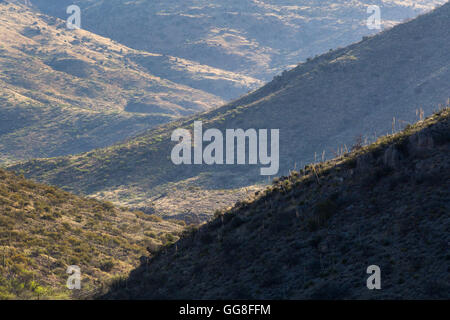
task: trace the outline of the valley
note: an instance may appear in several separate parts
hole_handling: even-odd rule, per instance
[[[350,0],[209,0],[0,0],[0,300],[344,300],[447,300],[450,296],[449,258],[450,227],[450,2],[442,0]],[[177,315],[215,316],[215,308],[183,303]],[[79,8],[81,28],[68,28],[66,19]],[[226,315],[255,309],[238,305],[219,308]]]
[[[65,21],[38,13],[17,1],[0,3],[0,64],[2,72],[0,78],[0,102],[2,106],[0,117],[0,164],[38,157],[50,157],[84,152],[116,143],[154,126],[194,113],[220,106],[225,102],[219,91],[233,92],[255,88],[261,84],[259,80],[206,66],[183,59],[131,49],[114,41],[83,30],[67,30]],[[215,85],[218,91],[210,93],[195,88],[204,81]],[[172,76],[167,75],[173,69]]]
[[[179,194],[196,199],[199,193],[207,203],[188,209],[195,215],[212,216],[214,210],[229,207],[241,197],[244,190],[251,186],[260,187],[271,180],[260,176],[259,168],[249,165],[174,165],[170,159],[171,151],[176,143],[171,140],[172,131],[182,128],[192,132],[194,121],[202,121],[204,130],[217,129],[223,132],[228,128],[255,129],[280,129],[279,176],[288,175],[290,170],[296,170],[323,157],[329,159],[351,148],[359,136],[368,142],[374,141],[378,136],[397,131],[418,120],[422,114],[428,115],[447,103],[450,96],[449,80],[450,23],[449,14],[450,7],[448,3],[435,11],[344,48],[333,50],[301,64],[251,93],[218,108],[165,124],[141,133],[134,138],[110,147],[72,156],[33,160],[13,165],[8,168],[40,182],[61,187],[65,190],[149,212],[157,211],[165,216],[186,214],[186,208],[173,201]],[[164,207],[171,201],[170,210]]]
[[[139,1],[117,0],[102,1],[82,0],[32,0],[33,5],[44,12],[62,18],[66,18],[65,8],[70,4],[76,4],[81,8],[85,29],[115,40],[132,48],[153,52],[162,53],[191,60],[206,65],[247,75],[266,82],[284,70],[288,70],[301,62],[332,49],[343,47],[358,41],[364,36],[372,35],[380,31],[367,29],[366,21],[369,16],[367,9],[369,5],[378,5],[382,12],[382,26],[385,30],[445,3],[445,0],[425,0],[405,1],[385,0],[373,1],[323,0],[319,2],[314,0],[251,0],[247,1],[235,0],[220,1],[190,0],[155,1],[151,0]],[[205,83],[202,89],[208,92],[209,83]]]
[[[131,272],[125,288],[124,281],[117,281],[109,292],[97,298],[105,299],[232,300],[343,300],[448,299],[450,292],[448,267],[450,226],[449,203],[450,193],[450,108],[447,107],[400,132],[380,137],[376,142],[359,148],[328,161],[311,164],[287,176],[276,179],[265,189],[254,194],[252,198],[235,204],[231,209],[222,211],[209,223],[186,232],[177,243],[154,255],[149,256],[139,267]],[[381,290],[369,290],[366,286],[367,268],[373,264],[381,269]]]

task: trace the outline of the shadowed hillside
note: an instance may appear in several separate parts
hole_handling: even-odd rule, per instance
[[[280,175],[287,174],[290,169],[296,169],[323,157],[328,159],[351,147],[358,136],[363,135],[362,140],[374,141],[374,137],[394,131],[418,120],[417,109],[428,115],[450,97],[450,4],[446,4],[433,12],[347,47],[326,53],[276,77],[273,81],[256,91],[220,108],[150,130],[129,141],[110,147],[75,156],[50,159],[35,160],[10,167],[29,177],[79,193],[150,211],[156,208],[157,212],[166,215],[211,215],[214,209],[227,206],[247,192],[244,188],[255,183],[267,181],[259,172],[260,166],[239,166],[173,165],[170,159],[171,150],[175,143],[170,141],[172,130],[181,127],[192,129],[193,120],[202,120],[204,129],[212,128],[225,129],[244,128],[280,129]],[[182,206],[177,206],[178,199],[183,199]]]
[[[109,281],[114,277],[124,275],[137,265],[140,257],[147,252],[146,247],[154,247],[176,240],[183,224],[172,222],[165,222],[160,218],[140,212],[130,212],[124,209],[114,208],[113,204],[78,197],[50,186],[40,185],[0,169],[0,299],[44,299],[51,298],[65,299],[72,296],[72,292],[66,288],[66,281],[69,276],[66,272],[69,265],[76,265],[80,267],[82,280],[81,287],[83,295]]]
[[[191,229],[175,244],[156,253],[130,274],[125,289],[123,281],[117,281],[108,293],[100,298],[118,299],[450,299],[449,259],[450,211],[450,109],[448,108],[396,134],[386,136],[367,146],[355,146],[355,150],[329,161],[310,165],[299,171],[292,171],[289,176],[276,179],[271,186],[251,199],[237,203],[231,210],[217,214],[216,219],[198,229]],[[381,268],[381,290],[368,290],[366,286],[366,268],[375,264]]]
[[[151,127],[177,118],[222,105],[226,101],[221,97],[224,91],[232,95],[243,90],[247,91],[260,85],[260,81],[248,77],[202,65],[183,59],[131,49],[115,42],[83,30],[67,30],[65,21],[36,12],[21,4],[2,2],[0,6],[0,106],[0,163],[17,159],[22,160],[37,157],[50,157],[83,152],[115,143]],[[197,89],[202,82],[210,82],[217,90],[207,92]]]

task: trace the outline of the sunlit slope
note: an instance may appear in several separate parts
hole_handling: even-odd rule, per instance
[[[139,257],[147,252],[146,247],[154,247],[177,239],[177,234],[182,230],[182,225],[171,222],[166,222],[157,217],[115,208],[111,204],[90,199],[80,198],[56,188],[35,183],[0,169],[0,299],[22,299],[71,298],[73,292],[67,289],[66,284],[68,277],[67,268],[73,264],[81,268],[81,291],[75,291],[83,296],[114,277],[124,275],[138,264]]]
[[[170,159],[171,150],[175,143],[169,140],[174,129],[181,127],[192,129],[193,120],[202,120],[204,129],[212,128],[225,129],[246,128],[280,129],[280,175],[288,174],[289,170],[302,167],[311,162],[329,158],[351,148],[358,136],[362,135],[362,140],[373,141],[375,136],[398,130],[421,117],[415,112],[421,108],[426,115],[439,108],[439,104],[445,104],[450,96],[450,32],[450,3],[433,12],[347,47],[329,52],[284,73],[262,88],[223,107],[153,129],[125,143],[92,152],[70,157],[30,161],[10,168],[24,173],[29,177],[76,192],[144,209],[155,206],[165,214],[211,214],[215,208],[225,206],[233,200],[224,190],[234,190],[268,180],[260,175],[260,166],[200,165],[185,165],[175,166]],[[177,200],[180,196],[191,201],[176,209]],[[165,211],[165,203],[168,199],[172,206],[169,212]]]
[[[131,47],[190,59],[207,65],[248,75],[264,80],[271,80],[272,76],[291,66],[330,49],[345,46],[377,31],[368,29],[366,23],[368,16],[367,9],[369,5],[379,5],[381,10],[382,27],[387,28],[447,2],[443,0],[397,1],[389,0],[377,1],[359,0],[355,1],[341,0],[253,0],[249,1],[233,0],[175,0],[171,1],[151,0],[138,1],[118,0],[101,1],[97,0],[36,0],[32,3],[44,12],[60,17],[67,17],[66,11],[67,5],[76,4],[81,8],[83,25],[89,30],[116,40]],[[203,90],[208,91],[206,82]]]
[[[201,65],[186,60],[131,49],[110,40],[83,30],[67,30],[64,21],[38,13],[20,4],[0,3],[0,104],[0,161],[62,155],[70,153],[77,153],[108,145],[131,136],[144,129],[190,114],[222,105],[224,101],[221,97],[195,88],[199,82],[210,81],[216,84],[218,91],[231,91],[234,87],[250,89],[259,84],[257,80]],[[164,76],[169,75],[173,82]]]

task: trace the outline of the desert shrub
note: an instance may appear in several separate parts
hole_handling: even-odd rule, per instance
[[[144,234],[145,236],[156,239],[157,237],[156,233],[152,231],[145,231]]]
[[[383,178],[389,175],[393,172],[393,169],[389,167],[382,165],[384,166],[381,166],[376,169],[374,174],[375,182],[377,182]]]
[[[211,243],[214,239],[214,237],[210,234],[211,233],[203,232],[200,237],[200,239],[201,243],[206,244],[207,244]]]
[[[345,162],[346,166],[350,169],[352,169],[356,168],[357,164],[356,158],[352,158]]]
[[[110,202],[105,202],[102,204],[104,209],[108,211],[112,211],[114,209],[114,205]]]
[[[170,233],[168,233],[164,235],[161,239],[162,243],[165,245],[169,245],[175,242],[177,238],[172,234]]]
[[[240,226],[244,223],[244,220],[240,217],[236,215],[232,220],[230,225],[232,229],[233,228],[236,228]]]
[[[335,202],[329,199],[324,201],[320,202],[315,206],[314,213],[317,218],[320,225],[324,225],[331,217],[335,212],[337,210],[337,206]]]
[[[154,222],[162,222],[163,220],[162,218],[156,215],[150,214],[152,215],[146,215],[146,220]]]
[[[114,262],[112,260],[108,260],[103,262],[100,264],[100,269],[105,272],[109,272],[113,269],[114,265]]]

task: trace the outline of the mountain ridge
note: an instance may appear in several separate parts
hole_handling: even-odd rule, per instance
[[[0,78],[0,97],[2,105],[0,116],[0,162],[73,154],[109,145],[156,125],[190,114],[222,105],[226,101],[217,95],[196,89],[199,83],[209,82],[216,94],[223,95],[224,90],[233,96],[242,90],[249,90],[261,84],[259,80],[202,65],[183,59],[135,50],[108,39],[83,30],[67,30],[64,21],[37,12],[17,2],[2,2],[0,6],[0,31],[0,64],[2,71]]]
[[[379,6],[382,16],[381,27],[386,29],[446,2],[428,0],[411,2],[395,1],[355,1],[337,0],[330,1],[294,0],[212,1],[192,1],[178,0],[168,3],[164,1],[127,1],[121,0],[99,1],[84,0],[68,1],[34,0],[33,4],[44,12],[60,17],[66,17],[65,8],[70,4],[76,4],[81,8],[84,26],[88,29],[116,40],[134,48],[168,54],[200,62],[200,63],[252,76],[263,81],[270,81],[273,76],[308,58],[324,52],[329,49],[347,45],[378,31],[366,28],[366,22],[370,14],[366,12],[370,4]]]
[[[353,144],[356,137],[362,134],[369,142],[382,133],[396,131],[417,119],[417,112],[429,114],[441,104],[445,105],[450,95],[448,84],[450,63],[448,54],[450,41],[450,3],[443,6],[429,13],[347,47],[328,52],[285,72],[263,87],[222,107],[152,129],[122,144],[71,157],[35,160],[8,167],[34,179],[63,187],[71,191],[96,197],[149,212],[158,211],[163,215],[186,214],[186,208],[172,208],[168,211],[163,208],[180,196],[192,199],[201,197],[204,201],[190,201],[194,214],[211,215],[215,209],[226,207],[241,197],[246,187],[266,182],[259,174],[259,168],[247,165],[235,166],[174,166],[170,160],[170,152],[174,144],[170,139],[172,131],[178,128],[192,129],[194,120],[203,121],[204,128],[216,128],[223,131],[230,128],[280,129],[280,175],[286,174],[293,168],[300,168],[324,156],[328,158]],[[234,192],[237,197],[227,197]]]
[[[448,107],[400,132],[382,137],[372,144],[365,146],[355,146],[354,150],[329,161],[312,164],[299,171],[292,171],[290,175],[274,180],[272,185],[252,198],[237,203],[232,209],[216,213],[215,219],[200,227],[187,230],[178,242],[151,255],[125,279],[119,279],[107,293],[96,297],[102,299],[258,299],[323,299],[327,300],[348,299],[448,299],[450,292],[448,266],[450,211],[449,202],[450,109]],[[381,269],[381,290],[367,290],[368,267],[374,265]]]

